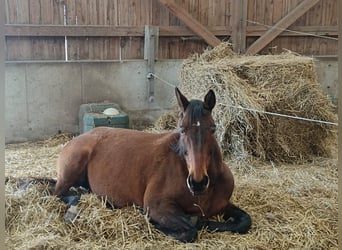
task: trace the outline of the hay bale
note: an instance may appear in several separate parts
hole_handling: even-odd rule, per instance
[[[172,130],[177,127],[178,119],[178,114],[180,113],[174,110],[172,111],[164,112],[156,121],[153,126],[155,130],[159,131],[168,130]]]
[[[289,52],[279,55],[253,56],[238,56],[231,51],[228,43],[223,43],[210,51],[206,51],[203,55],[195,55],[184,61],[180,73],[181,83],[180,88],[184,95],[202,99],[209,89],[213,89],[217,97],[217,105],[213,112],[214,118],[217,123],[217,137],[225,156],[238,161],[247,160],[252,156],[264,160],[268,160],[276,162],[292,162],[312,160],[316,156],[330,157],[332,152],[328,145],[336,139],[335,128],[331,126],[269,115],[239,108],[240,107],[326,121],[336,121],[337,117],[331,111],[331,105],[329,99],[321,91],[318,81],[313,59],[308,57],[299,56]]]

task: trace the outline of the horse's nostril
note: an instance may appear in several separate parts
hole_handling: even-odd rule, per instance
[[[204,176],[201,181],[197,182],[193,177],[194,176],[188,176],[187,181],[188,186],[191,192],[195,194],[199,194],[205,192],[209,184],[209,178],[208,176]]]
[[[204,177],[201,182],[203,183],[203,185],[207,186],[209,182],[209,177],[208,176],[204,176]]]

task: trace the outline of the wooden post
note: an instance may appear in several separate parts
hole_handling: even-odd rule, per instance
[[[233,48],[234,52],[235,52],[239,54],[244,53],[246,48],[246,22],[247,16],[248,0],[236,0],[232,2],[232,38]]]
[[[148,100],[151,102],[155,101],[154,100],[154,67],[158,52],[159,28],[159,27],[146,25],[145,27],[145,31],[144,52],[144,59],[147,60],[147,69],[146,67],[147,72],[146,79],[147,77]]]

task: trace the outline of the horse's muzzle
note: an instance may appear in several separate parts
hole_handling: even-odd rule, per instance
[[[202,180],[198,182],[190,175],[189,175],[187,179],[187,185],[190,191],[193,195],[200,195],[204,193],[208,188],[210,180],[208,176],[206,175],[204,176]]]

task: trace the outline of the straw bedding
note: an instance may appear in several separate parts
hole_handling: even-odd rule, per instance
[[[247,235],[240,235],[229,233],[210,233],[200,230],[198,239],[195,243],[187,244],[180,243],[162,234],[149,224],[138,208],[132,207],[121,209],[108,209],[102,201],[92,194],[82,195],[80,203],[77,207],[78,215],[72,222],[66,222],[63,218],[66,212],[66,205],[50,194],[51,190],[47,184],[29,184],[25,189],[18,187],[18,182],[16,178],[37,177],[56,177],[55,162],[62,147],[71,137],[61,136],[46,141],[30,143],[7,145],[5,151],[6,166],[5,174],[8,179],[5,187],[6,203],[6,249],[337,249],[337,168],[335,159],[323,158],[317,158],[309,164],[295,165],[275,165],[258,161],[253,161],[253,167],[248,172],[242,171],[232,162],[228,162],[235,176],[236,184],[233,201],[250,213],[253,219],[253,227]]]
[[[188,97],[202,98],[209,88],[215,89],[217,97],[217,105],[214,110],[214,117],[218,126],[217,136],[227,162],[234,174],[236,186],[232,201],[250,213],[254,223],[249,233],[245,235],[239,235],[227,232],[223,233],[209,233],[203,230],[199,232],[199,236],[195,243],[184,244],[167,237],[151,226],[136,206],[113,210],[106,208],[105,203],[92,194],[84,194],[76,208],[77,217],[70,222],[65,221],[66,205],[51,194],[51,187],[46,184],[38,184],[32,183],[24,187],[18,178],[37,177],[56,177],[55,165],[58,154],[65,143],[71,139],[72,135],[60,135],[45,141],[8,145],[5,152],[6,166],[5,173],[7,180],[5,187],[6,203],[6,239],[5,244],[8,249],[337,249],[337,159],[336,132],[329,126],[312,124],[306,122],[275,117],[231,107],[238,106],[329,121],[336,121],[336,117],[329,110],[330,104],[319,90],[312,59],[288,53],[279,56],[239,57],[232,52],[226,43],[200,55],[195,55],[184,62],[181,72],[182,83],[180,89]],[[150,131],[157,132],[175,127],[178,111],[176,110],[161,117]]]
[[[337,117],[332,111],[332,105],[327,97],[322,93],[317,78],[314,62],[312,58],[296,55],[288,51],[280,55],[250,56],[238,56],[231,51],[228,43],[223,43],[218,46],[201,54],[196,54],[184,61],[180,71],[181,84],[180,89],[187,96],[202,99],[209,89],[213,89],[217,97],[217,105],[212,113],[217,124],[217,137],[225,156],[238,162],[247,161],[252,157],[275,162],[284,162],[288,163],[309,161],[318,156],[329,157],[331,153],[330,143],[336,139],[336,134],[333,126],[263,114],[264,111],[325,121],[336,122]],[[173,118],[168,114],[159,118],[158,129],[164,129],[163,124],[173,124],[177,117]],[[254,110],[245,110],[240,107]]]

